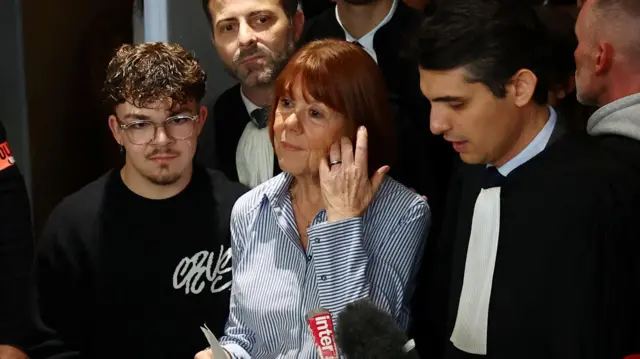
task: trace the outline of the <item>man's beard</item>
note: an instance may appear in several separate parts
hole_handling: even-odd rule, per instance
[[[181,177],[181,173],[176,173],[166,172],[166,173],[154,175],[144,175],[147,180],[154,184],[162,186],[167,186],[175,184]],[[167,168],[162,168],[165,169]]]
[[[159,173],[151,173],[153,174],[142,173],[144,177],[152,183],[157,185],[166,186],[175,184],[181,177],[183,173],[177,172],[171,172],[169,164],[161,164]],[[147,156],[147,159],[150,160],[154,156],[161,154],[172,155],[178,155],[180,154],[170,149],[163,150],[161,149],[157,149]]]
[[[238,81],[244,86],[251,87],[258,87],[271,85],[296,51],[295,41],[293,39],[292,33],[289,33],[287,41],[283,50],[277,53],[272,52],[262,45],[257,43],[252,47],[248,49],[242,50],[234,56],[231,66],[225,66],[225,71]],[[263,56],[263,59],[266,63],[261,70],[240,69],[240,63],[245,59],[253,56]]]

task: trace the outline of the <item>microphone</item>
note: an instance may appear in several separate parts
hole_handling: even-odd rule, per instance
[[[325,308],[319,308],[313,310],[307,314],[307,321],[312,333],[319,355],[321,359],[337,359],[338,357],[337,349],[335,339],[333,321],[330,313]]]
[[[415,346],[413,340],[409,340],[403,331],[399,329],[393,318],[368,300],[362,299],[349,304],[338,316],[338,326],[336,330],[336,339],[341,352],[347,359],[419,359],[417,352],[413,350]]]

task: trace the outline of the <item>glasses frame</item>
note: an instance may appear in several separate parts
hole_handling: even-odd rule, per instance
[[[126,133],[128,137],[130,142],[135,145],[147,145],[151,143],[157,138],[158,128],[162,127],[165,133],[165,135],[173,140],[178,141],[184,140],[192,136],[195,131],[195,123],[197,123],[200,117],[196,114],[197,115],[177,115],[166,118],[162,123],[158,124],[150,120],[135,120],[131,122],[127,123],[123,123],[120,119],[117,119],[119,126],[120,130]],[[166,127],[169,121],[172,121],[179,118],[187,119],[193,122],[192,125],[193,126],[192,131],[189,135],[182,138],[177,138],[170,135],[166,129]],[[130,128],[137,124],[141,124],[146,123],[150,124],[154,126],[154,131],[153,135],[150,140],[144,143],[135,143],[131,138]]]

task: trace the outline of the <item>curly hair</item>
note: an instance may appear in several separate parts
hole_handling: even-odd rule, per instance
[[[135,44],[126,44],[121,46],[108,64],[104,89],[106,101],[112,111],[116,105],[127,102],[141,108],[147,107],[158,101],[170,100],[171,105],[184,103],[190,100],[201,101],[206,91],[206,75],[195,56],[179,45],[159,42],[150,42]]]

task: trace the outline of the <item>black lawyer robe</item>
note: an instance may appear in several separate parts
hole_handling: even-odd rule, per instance
[[[209,109],[209,118],[205,123],[203,130],[198,139],[198,149],[196,155],[196,161],[208,168],[221,170],[231,181],[239,181],[237,172],[236,153],[238,143],[246,126],[251,120],[241,96],[239,83],[221,94],[215,102]],[[276,156],[274,156],[274,176],[281,172]]]
[[[619,177],[618,168],[598,152],[593,140],[581,134],[567,135],[547,147],[544,151],[509,174],[501,189],[500,235],[489,309],[487,356],[478,356],[464,353],[453,346],[449,339],[454,327],[463,280],[464,270],[475,202],[480,189],[485,166],[461,164],[454,173],[447,202],[447,211],[440,242],[435,284],[431,289],[433,307],[427,320],[437,328],[427,349],[432,356],[450,359],[485,358],[497,359],[518,358],[583,358],[587,359],[622,358],[639,350],[638,323],[637,297],[638,291],[638,235],[634,220],[637,216],[637,192],[627,180]]]

